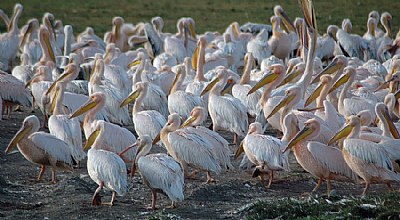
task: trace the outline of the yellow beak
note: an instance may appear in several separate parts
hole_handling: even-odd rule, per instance
[[[57,88],[52,100],[50,111],[50,113],[53,113],[56,106],[56,102],[57,98],[58,97],[60,92],[58,88]]]
[[[190,116],[181,126],[181,128],[183,128],[189,125],[194,122],[197,118],[196,116]]]
[[[341,66],[337,61],[336,59],[334,60],[318,74],[313,80],[311,84],[315,83],[319,81],[321,76],[325,74],[332,74],[336,72]]]
[[[127,66],[129,70],[131,67],[139,65],[141,62],[141,60],[140,59],[136,59],[134,60],[129,64],[127,65],[129,66]]]
[[[96,106],[97,106],[98,103],[94,102],[93,100],[89,99],[88,101],[73,113],[69,118],[70,119],[76,117],[85,113]]]
[[[302,130],[298,132],[294,138],[289,142],[287,147],[282,151],[285,152],[293,147],[302,140],[309,136],[313,131],[313,129],[309,127],[305,126]]]
[[[87,140],[85,145],[84,148],[85,151],[89,149],[93,144],[99,135],[101,131],[99,130],[101,129],[96,129],[96,130],[92,132],[92,133]]]
[[[203,96],[214,87],[217,82],[219,82],[219,78],[216,77],[216,78],[207,85],[203,90],[200,95],[201,96]]]
[[[400,136],[398,131],[394,123],[393,122],[389,113],[387,110],[385,110],[381,113],[383,113],[384,118],[388,124],[389,125],[389,129],[394,139],[400,139]]]
[[[5,151],[5,153],[7,153],[11,151],[26,135],[28,133],[32,130],[32,127],[30,126],[24,126],[19,130],[11,141]]]
[[[336,134],[334,136],[328,143],[328,145],[331,145],[336,142],[336,141],[348,136],[351,132],[353,130],[353,126],[349,125],[346,126]]]
[[[335,90],[348,81],[350,77],[350,76],[346,74],[342,76],[341,76],[328,92],[328,94],[329,94]]]
[[[227,84],[225,86],[222,90],[221,92],[221,96],[224,96],[226,94],[230,94],[232,91],[232,89],[235,84],[233,80],[228,80]]]
[[[71,74],[70,72],[66,72],[62,74],[57,80],[53,82],[45,94],[48,95],[52,92],[56,85],[56,83],[61,81],[70,74]]]
[[[320,94],[324,86],[324,84],[320,84],[313,92],[308,98],[305,103],[304,106],[305,107],[306,107],[312,103]]]
[[[140,94],[140,91],[138,90],[131,92],[127,98],[121,102],[120,107],[122,107],[126,105],[131,102],[135,101]]]
[[[266,74],[265,74],[262,79],[255,84],[250,90],[247,95],[249,95],[253,93],[260,88],[267,84],[272,82],[278,78],[280,74],[279,73],[271,72]]]
[[[291,20],[286,13],[287,12],[282,11],[284,12],[279,13],[278,16],[281,17],[282,21],[283,21],[284,25],[288,30],[288,32],[295,32],[295,28],[292,21]]]
[[[193,70],[197,71],[195,70],[197,70],[197,66],[198,60],[200,50],[199,46],[200,47],[199,43],[198,43],[196,48],[195,49],[193,53],[191,63],[192,61],[192,66]]]
[[[240,145],[236,152],[234,156],[234,160],[235,160],[244,152],[243,141],[240,143]]]
[[[178,70],[175,76],[173,83],[172,83],[168,93],[168,96],[171,94],[172,90],[175,86],[178,81],[178,79],[179,79],[181,75],[180,68],[178,68]]]
[[[287,73],[284,79],[281,83],[281,84],[276,87],[278,87],[282,86],[290,82],[302,73],[302,71],[294,69],[292,68],[294,67],[291,67],[291,71],[289,72],[288,70],[288,75]]]
[[[291,96],[286,96],[272,111],[268,116],[267,119],[268,119],[278,112],[282,107],[288,105],[288,103],[289,103],[296,97],[293,95],[289,95]]]

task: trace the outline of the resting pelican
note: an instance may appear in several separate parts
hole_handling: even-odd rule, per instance
[[[177,67],[175,79],[171,87],[168,97],[168,109],[171,114],[176,113],[185,119],[188,118],[192,109],[197,106],[205,106],[203,99],[199,96],[191,93],[179,90],[184,80],[186,73],[184,66],[181,65]]]
[[[338,140],[344,137],[348,137],[344,140],[342,152],[344,159],[350,168],[365,181],[365,187],[362,195],[366,194],[371,183],[386,183],[390,191],[392,190],[391,183],[395,181],[400,181],[400,175],[394,171],[393,165],[385,146],[384,142],[381,144],[365,140],[359,139],[360,131],[360,119],[356,116],[350,116],[345,127],[341,130],[331,139],[329,143],[333,143]]]
[[[198,169],[203,170],[207,172],[207,184],[214,180],[211,178],[211,172],[218,174],[221,172],[221,168],[219,164],[218,158],[212,150],[211,144],[201,136],[194,132],[189,132],[188,130],[178,129],[181,125],[181,120],[178,114],[175,113],[168,116],[167,124],[163,128],[158,136],[153,140],[153,144],[157,143],[161,139],[163,143],[166,147],[169,155],[171,155],[174,159],[180,163],[184,171],[185,177],[193,178],[197,172],[195,171],[190,174],[188,172],[188,166]]]
[[[248,127],[248,118],[246,108],[240,101],[239,99],[229,96],[220,96],[221,92],[226,84],[227,84],[228,78],[226,69],[221,69],[218,73],[217,77],[204,88],[201,94],[202,96],[210,90],[208,105],[208,110],[213,123],[213,131],[222,130],[230,131],[234,133],[234,144],[237,144],[237,136],[243,137],[246,135]]]
[[[231,163],[230,159],[231,151],[228,142],[220,135],[216,132],[209,129],[201,125],[206,121],[207,117],[207,113],[206,109],[200,106],[197,106],[191,111],[190,116],[182,125],[181,127],[193,133],[195,133],[201,136],[205,139],[211,143],[213,151],[219,159],[220,165],[223,169],[231,169],[229,170],[235,169]]]
[[[128,190],[127,174],[126,170],[126,166],[124,162],[119,155],[113,152],[104,149],[105,147],[103,142],[96,141],[99,137],[97,132],[93,132],[93,134],[89,137],[84,149],[85,150],[89,148],[88,154],[87,167],[88,173],[92,180],[96,182],[99,186],[94,193],[92,201],[92,205],[114,205],[116,194],[121,195],[125,194]],[[103,187],[109,188],[112,192],[112,197],[110,203],[102,203],[101,198],[99,194]],[[120,152],[121,154],[124,152]]]
[[[147,82],[140,82],[136,83],[132,92],[120,105],[121,107],[126,105],[131,102],[135,101],[132,111],[132,118],[135,130],[137,135],[141,137],[142,136],[147,135],[154,139],[160,132],[162,128],[166,123],[166,119],[158,111],[152,110],[142,110],[142,106],[143,100],[150,97],[147,96],[148,92],[148,88],[149,86]]]
[[[207,83],[207,79],[204,76],[204,72],[205,58],[206,40],[204,36],[201,36],[198,41],[197,46],[197,47],[194,52],[192,58],[192,68],[196,70],[196,74],[194,79],[193,82],[189,82],[186,87],[186,92],[189,92],[196,95],[200,95],[201,92]],[[189,71],[188,73],[186,69],[187,74],[189,74]]]
[[[63,141],[50,134],[42,132],[38,132],[40,125],[39,119],[34,114],[25,118],[21,128],[15,135],[4,152],[7,153],[11,151],[16,145],[25,158],[30,162],[41,165],[41,169],[37,180],[41,180],[47,166],[51,166],[52,170],[52,183],[56,183],[56,177],[55,172],[57,169],[66,170],[72,170],[73,161],[71,153],[67,144]]]
[[[304,124],[304,128],[299,132],[296,135],[288,144],[284,151],[293,148],[294,154],[298,162],[305,170],[313,175],[313,176],[318,177],[318,182],[312,193],[318,190],[324,178],[327,182],[327,194],[330,195],[331,186],[330,181],[333,180],[343,181],[348,179],[353,181],[357,181],[357,176],[346,164],[341,152],[338,148],[328,146],[319,142],[309,141],[319,135],[320,129],[320,124],[318,120],[314,119],[309,119]]]
[[[270,48],[273,55],[274,55],[280,59],[284,59],[288,57],[291,51],[292,47],[292,43],[291,39],[288,34],[281,30],[281,24],[282,20],[280,17],[276,16],[272,16],[271,18],[272,30],[272,35],[268,42]]]
[[[83,124],[83,128],[86,139],[88,140],[89,136],[95,131],[98,137],[96,141],[100,145],[99,148],[117,153],[121,152],[126,149],[126,147],[131,145],[135,143],[136,139],[134,135],[128,130],[117,125],[107,122],[103,120],[96,120],[95,116],[104,106],[106,102],[106,96],[100,92],[96,92],[89,96],[89,100],[72,114],[70,118],[76,117],[86,112],[87,112]],[[135,155],[135,152],[129,151],[122,156],[123,160],[127,162],[132,162]]]
[[[41,54],[42,54],[38,62],[34,64],[37,66],[44,65],[45,65],[52,69],[55,67],[56,61],[53,49],[52,48],[50,41],[50,34],[47,28],[43,27],[40,27],[38,33],[38,37],[41,49]]]
[[[22,52],[28,54],[28,59],[26,62],[32,65],[38,62],[41,56],[42,56],[42,52],[40,47],[40,43],[37,37],[38,37],[39,23],[38,21],[35,17],[34,19],[30,19],[28,22],[28,26],[24,34],[20,44],[19,47],[21,48],[22,46]]]
[[[0,63],[2,63],[5,65],[4,69],[5,71],[11,69],[12,69],[12,63],[13,63],[17,53],[19,45],[19,40],[18,36],[19,32],[18,23],[20,17],[23,9],[23,6],[20,4],[16,4],[14,7],[14,13],[11,19],[10,23],[8,27],[8,32],[5,33],[0,35],[0,51],[2,51],[0,55]]]
[[[69,112],[62,106],[64,97],[65,86],[65,82],[57,82],[56,85],[54,95],[52,99],[51,110],[52,114],[48,121],[48,126],[50,134],[51,134],[64,141],[67,143],[71,152],[72,156],[77,163],[82,160],[87,156],[83,150],[82,145],[82,137],[79,120],[77,118],[69,119],[68,116]]]
[[[278,139],[272,136],[267,135],[263,135],[262,124],[255,122],[251,124],[250,123],[247,135],[243,140],[234,158],[236,158],[244,151],[251,162],[256,165],[256,167],[253,173],[253,177],[260,176],[262,183],[266,188],[270,188],[274,175],[274,171],[279,171],[284,170],[288,172],[290,171],[288,157],[287,153],[283,154],[282,151],[284,146],[282,142]],[[264,185],[264,176],[265,172],[269,174],[269,180],[268,185]]]
[[[128,36],[123,32],[122,27],[124,24],[124,19],[121,17],[114,17],[112,21],[113,26],[112,31],[107,37],[105,36],[107,39],[103,40],[108,43],[115,43],[116,46],[123,52],[125,52],[129,50],[130,49],[130,45],[128,43]]]
[[[183,191],[184,187],[184,173],[182,168],[178,162],[177,162],[171,157],[163,153],[146,155],[150,152],[152,145],[152,139],[148,136],[140,136],[135,144],[138,147],[137,154],[132,170],[133,175],[136,169],[137,169],[141,175],[144,183],[152,190],[152,202],[151,209],[156,209],[156,204],[157,192],[166,194],[172,202],[171,208],[176,208],[176,202],[183,201],[184,197]]]
[[[248,42],[247,47],[247,51],[253,54],[257,64],[261,64],[262,60],[271,56],[271,51],[267,40],[268,38],[268,32],[266,29],[262,29],[253,39]]]

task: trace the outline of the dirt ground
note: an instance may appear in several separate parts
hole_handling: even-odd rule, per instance
[[[39,172],[39,166],[30,163],[16,150],[7,155],[0,156],[0,218],[5,219],[129,219],[143,219],[157,217],[192,219],[218,219],[229,218],[238,219],[246,217],[238,210],[245,205],[256,201],[284,197],[299,197],[306,196],[305,192],[310,192],[315,185],[315,180],[307,172],[306,174],[291,156],[291,173],[277,173],[277,179],[272,185],[271,189],[265,190],[258,179],[251,177],[251,172],[237,169],[225,172],[215,177],[217,182],[209,184],[204,184],[205,178],[204,174],[199,175],[199,180],[185,180],[185,200],[175,209],[164,208],[171,204],[168,197],[159,194],[157,204],[158,210],[150,211],[145,208],[151,204],[151,191],[142,183],[139,173],[130,181],[130,190],[125,196],[117,197],[114,207],[102,206],[96,207],[91,205],[91,198],[97,186],[88,176],[84,161],[81,169],[76,169],[72,172],[57,172],[58,184],[50,184],[50,171],[47,171],[42,181],[38,182],[36,178]],[[12,113],[10,119],[3,119],[0,123],[0,151],[3,152],[27,115],[36,114],[41,119],[41,113],[25,111]],[[338,195],[351,195],[358,196],[362,191],[362,186],[349,183],[333,183],[333,190]],[[387,190],[383,185],[373,185],[370,190],[371,195]],[[102,191],[103,201],[108,201],[111,195],[110,191]],[[326,189],[324,184],[318,193],[323,195]],[[233,164],[237,168],[241,160],[236,160]],[[231,142],[231,136],[222,135]],[[400,185],[394,185],[396,190]],[[128,127],[132,131],[134,127]],[[233,152],[237,149],[233,147]]]

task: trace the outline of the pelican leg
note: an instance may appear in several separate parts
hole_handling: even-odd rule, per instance
[[[234,134],[233,139],[233,145],[237,145],[237,144],[238,140],[237,142],[238,138],[238,136],[235,132]]]
[[[56,184],[57,182],[56,177],[55,170],[56,169],[52,168],[52,178],[51,182],[52,184]]]
[[[393,191],[393,189],[390,182],[386,183],[386,184],[388,188],[388,191],[391,192]]]
[[[40,181],[41,180],[44,173],[46,169],[46,166],[45,165],[41,165],[41,169],[39,174],[37,178],[37,181]]]
[[[369,188],[370,184],[369,182],[366,182],[366,184],[362,194],[362,196],[365,196],[366,195]]]
[[[216,182],[211,176],[210,172],[208,170],[207,173],[207,179],[206,184],[208,184],[212,182]]]
[[[275,171],[271,171],[270,173],[269,171],[269,181],[267,186],[266,187],[266,188],[270,188],[270,186],[271,186],[274,174],[273,172]]]
[[[312,192],[316,192],[320,187],[322,183],[323,180],[321,176],[318,180],[317,184],[313,190],[312,191]]]
[[[176,202],[172,201],[171,206],[170,204],[169,208],[174,209],[177,207]]]
[[[151,207],[149,207],[146,209],[156,210],[156,206],[157,192],[154,190],[152,190],[152,203]]]
[[[101,203],[101,205],[106,205],[113,206],[114,204],[115,199],[116,195],[116,191],[115,193],[113,190],[111,200],[109,203]]]
[[[93,196],[92,201],[92,205],[97,205],[95,206],[101,205],[101,196],[99,194],[102,189],[104,185],[104,182],[101,182],[99,186],[96,190]]]
[[[331,188],[331,184],[329,176],[326,180],[327,186],[327,194],[329,198],[330,196]]]

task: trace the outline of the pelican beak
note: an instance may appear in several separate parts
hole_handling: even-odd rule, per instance
[[[198,58],[199,57],[200,49],[200,43],[197,43],[197,45],[193,53],[191,61],[192,62],[192,66],[193,70],[195,70],[196,72],[197,68]]]
[[[312,103],[317,97],[319,97],[320,94],[324,86],[324,84],[320,84],[313,92],[308,98],[305,103],[304,106],[305,107],[306,107]]]
[[[96,130],[92,132],[92,133],[87,140],[85,145],[83,149],[85,151],[89,149],[93,144],[99,135],[101,131],[100,129],[96,129]]]
[[[37,73],[34,75],[33,75],[31,79],[27,81],[26,85],[25,83],[25,88],[29,87],[32,83],[36,81],[36,79],[41,75]]]
[[[217,77],[207,85],[203,90],[200,95],[201,96],[203,96],[215,86],[218,81],[219,83],[219,78]]]
[[[96,106],[97,106],[98,103],[97,103],[91,99],[88,100],[88,101],[73,113],[69,118],[70,119],[76,117],[85,113],[91,109],[92,109]]]
[[[283,11],[282,12],[278,14],[279,18],[280,16],[288,32],[297,32],[294,30],[296,30],[293,24],[293,23],[286,13],[287,12]]]
[[[387,109],[385,109],[385,111],[384,109],[382,113],[384,117],[384,118],[388,124],[389,128],[390,131],[394,139],[400,139],[400,136],[398,131],[395,125],[394,124],[392,119]]]
[[[107,50],[106,53],[103,58],[103,60],[107,60],[109,58],[110,54],[109,50],[108,52]],[[128,64],[128,66],[129,66],[129,65]]]
[[[194,122],[197,118],[196,116],[190,116],[181,126],[181,128],[183,128],[189,125]]]
[[[231,24],[232,26],[232,31],[235,38],[236,39],[238,39],[239,35],[239,30],[238,30],[236,25],[233,25],[233,23]]]
[[[56,83],[61,81],[66,78],[70,73],[71,75],[71,72],[67,71],[69,69],[66,69],[66,70],[57,80],[53,82],[45,94],[45,95],[49,95],[52,92],[56,85]]]
[[[153,139],[152,144],[153,145],[154,145],[158,143],[160,141],[161,133],[160,133]]]
[[[292,66],[290,67],[289,68],[290,71],[287,71],[287,73],[284,79],[281,83],[281,84],[276,87],[278,87],[282,86],[290,82],[302,73],[302,71],[294,69]]]
[[[224,96],[226,94],[230,94],[232,91],[232,89],[235,84],[235,82],[231,79],[230,78],[227,82],[227,83],[221,92],[221,96]]]
[[[350,76],[351,75],[346,74],[344,75],[339,78],[328,92],[328,94],[329,94],[338,88],[349,80]]]
[[[189,30],[190,36],[195,39],[196,39],[196,35],[194,27],[192,23],[189,23],[189,28],[188,26]]]
[[[306,23],[309,28],[312,28],[317,31],[316,15],[314,9],[312,2],[313,1],[305,0],[301,0],[298,2],[300,2],[302,9],[304,17]]]
[[[56,106],[56,102],[57,98],[58,97],[60,92],[58,87],[57,89],[56,87],[56,91],[53,97],[50,110],[50,113],[53,113]]]
[[[29,24],[26,31],[23,36],[23,38],[19,46],[20,49],[24,46],[27,38],[30,33],[31,33],[33,29],[33,25],[34,24],[30,23]]]
[[[337,59],[334,59],[331,63],[320,72],[313,80],[311,84],[315,83],[319,81],[321,76],[325,74],[332,74],[336,72],[342,65],[337,62]]]
[[[293,147],[299,142],[309,136],[313,131],[313,129],[309,127],[305,126],[302,130],[298,132],[294,138],[289,142],[287,146],[283,151],[284,152],[285,152]]]
[[[177,72],[174,79],[173,83],[172,83],[168,93],[168,96],[171,94],[172,90],[175,86],[178,81],[179,77],[180,79],[181,73],[180,68],[178,68]]]
[[[296,97],[293,95],[288,95],[290,96],[286,96],[272,111],[268,116],[267,119],[268,119],[275,114],[284,106],[288,105],[288,103],[289,103]]]
[[[346,125],[343,129],[336,133],[332,139],[328,142],[328,145],[331,145],[336,142],[336,141],[348,136],[351,132],[353,130],[353,126],[349,125]]]
[[[239,146],[239,147],[236,152],[234,156],[234,160],[235,160],[244,152],[243,141],[242,141]]]
[[[387,19],[386,22],[387,20],[388,30],[388,35],[391,39],[392,33],[392,28],[391,19]]]
[[[296,110],[301,111],[309,112],[314,111],[321,109],[324,109],[323,105],[322,107],[308,108],[300,108]]]
[[[57,39],[56,36],[55,28],[55,24],[53,19],[49,17],[49,19],[45,21],[48,21],[48,26],[49,26],[51,30],[48,31],[52,31],[52,32],[54,36],[55,41]]]
[[[138,90],[131,92],[127,98],[121,102],[120,107],[121,108],[131,102],[135,101],[138,97],[140,95],[140,91]]]
[[[9,144],[5,151],[5,153],[7,153],[11,151],[26,135],[28,133],[32,130],[32,126],[30,125],[26,126],[23,126],[15,135]]]
[[[249,91],[247,95],[249,95],[253,93],[260,88],[267,84],[272,82],[278,78],[280,74],[275,72],[273,72],[271,71],[263,76],[263,78],[258,81]]]
[[[129,70],[131,67],[139,65],[141,62],[141,60],[137,58],[138,59],[134,59],[131,63],[129,63],[127,67],[128,67]]]

